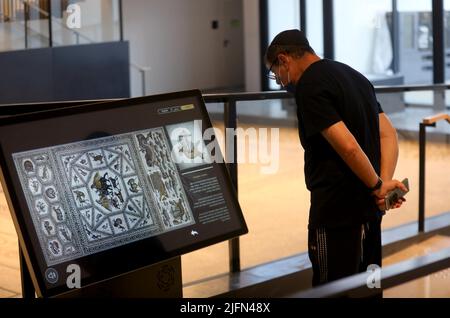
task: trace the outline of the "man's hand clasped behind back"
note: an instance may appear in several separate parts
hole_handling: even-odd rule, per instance
[[[382,211],[385,210],[385,198],[387,194],[397,188],[399,188],[403,191],[407,192],[408,189],[407,189],[403,183],[397,180],[391,180],[387,181],[383,181],[382,186],[377,190],[373,192],[372,193],[375,199],[377,205]],[[392,206],[392,209],[396,209],[401,207],[402,205],[406,200],[405,198],[399,198],[396,203]]]

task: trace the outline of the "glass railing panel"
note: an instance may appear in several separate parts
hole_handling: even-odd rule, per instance
[[[49,1],[26,0],[0,0],[0,51],[6,51],[54,46],[61,46],[120,41],[120,15],[119,0],[104,0],[73,2],[54,0]],[[49,20],[51,10],[51,22]]]
[[[244,269],[307,251],[307,231],[310,197],[305,185],[303,171],[303,150],[300,145],[297,128],[295,104],[293,100],[270,100],[266,101],[242,102],[238,104],[239,128],[242,134],[239,140],[238,148],[239,172],[239,200],[250,232],[241,238],[241,265]]]
[[[120,40],[120,23],[119,0],[102,0],[78,2],[75,7],[62,7],[60,2],[53,0],[54,5],[52,6],[53,22],[52,30],[55,43],[53,44],[56,46],[73,45],[95,43],[118,41]]]
[[[13,1],[9,0],[0,0],[0,52],[8,51],[25,49],[25,25],[24,20],[25,14],[25,10],[24,6],[22,2]]]
[[[417,222],[418,218],[419,172],[419,126],[423,119],[435,113],[445,111],[437,109],[433,101],[435,93],[431,91],[407,92],[410,98],[402,100],[394,99],[395,94],[378,94],[378,98],[386,110],[395,108],[391,104],[397,105],[405,103],[407,107],[398,107],[401,111],[387,111],[388,116],[397,130],[399,138],[399,157],[396,172],[394,177],[400,180],[408,176],[411,190],[407,197],[407,201],[400,210],[388,212],[383,222],[384,228],[394,227],[412,222]],[[425,216],[429,217],[450,212],[450,202],[445,199],[447,190],[450,185],[450,179],[446,177],[445,171],[450,169],[450,164],[448,159],[450,155],[450,125],[444,121],[438,123],[436,128],[427,127],[426,166],[426,175]],[[408,103],[415,99],[414,107]]]

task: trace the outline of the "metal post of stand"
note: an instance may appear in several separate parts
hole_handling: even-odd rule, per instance
[[[22,298],[27,299],[31,299],[35,298],[35,291],[31,276],[27,266],[23,252],[19,243],[19,258],[20,268],[21,280],[22,294]]]
[[[24,44],[25,49],[28,49],[28,22],[30,14],[29,11],[30,13],[29,7],[27,2],[25,2],[23,3],[24,7]]]
[[[237,117],[236,100],[228,100],[228,102],[224,103],[225,136],[225,149],[227,160],[228,158],[227,166],[231,179],[237,195],[238,191],[238,174],[237,151],[237,137],[235,133],[233,134],[233,141],[227,139],[227,134],[226,129],[232,129],[234,133],[237,127]],[[240,242],[239,238],[234,238],[229,241],[229,264],[230,272],[238,272],[241,270],[240,261]],[[234,152],[232,158],[230,158],[229,153],[230,151]],[[233,143],[231,145],[232,149],[230,149],[229,143]]]
[[[123,5],[122,0],[119,0],[118,4],[119,6],[119,38],[122,43],[124,40],[124,35],[123,18]]]
[[[420,122],[419,139],[419,205],[418,226],[418,230],[420,234],[424,232],[425,208],[425,162],[426,140],[426,125]]]
[[[50,0],[48,2],[48,24],[49,38],[48,36],[49,43],[49,47],[53,47],[53,35],[52,18],[52,4]]]

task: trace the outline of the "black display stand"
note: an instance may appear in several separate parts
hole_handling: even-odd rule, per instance
[[[176,257],[169,260],[158,263],[111,279],[78,289],[72,291],[61,295],[56,296],[56,298],[183,298],[182,287],[181,262],[181,257]],[[23,299],[31,299],[35,298],[35,289],[22,251],[19,245],[20,268],[21,270],[22,292]]]
[[[26,264],[24,255],[19,243],[19,257],[20,271],[21,277],[22,297],[25,299],[31,299],[35,298],[35,291],[33,283],[31,277],[31,275]]]
[[[191,163],[181,166],[170,158],[169,148],[175,146],[181,135],[173,139],[165,138],[181,127],[195,137],[212,127],[200,90],[192,90],[105,103],[99,103],[63,109],[69,105],[42,105],[53,111],[26,114],[38,109],[30,105],[23,105],[22,109],[12,109],[13,113],[24,115],[10,118],[3,108],[0,112],[0,165],[7,173],[0,171],[3,187],[8,189],[14,222],[23,248],[19,251],[23,298],[42,297],[133,297],[146,298],[182,297],[181,257],[177,256],[230,239],[230,267],[232,272],[239,271],[239,240],[235,237],[249,232],[225,165],[205,160]],[[144,168],[150,165],[147,156],[152,154],[148,141],[161,144],[157,161],[163,162],[166,175],[173,179],[170,186],[178,199],[167,204],[174,207],[173,226],[166,231],[154,231],[151,237],[138,236],[125,238],[117,251],[113,250],[119,243],[102,242],[97,249],[85,254],[73,254],[81,267],[82,288],[74,290],[64,280],[69,278],[61,262],[56,263],[60,268],[47,268],[45,249],[41,235],[55,235],[56,227],[52,233],[48,224],[56,217],[50,213],[45,234],[42,227],[44,223],[37,214],[47,216],[53,206],[58,216],[65,213],[59,208],[55,209],[57,203],[72,206],[78,202],[73,193],[70,202],[60,202],[60,196],[73,186],[61,185],[52,176],[62,163],[62,158],[54,162],[53,154],[59,146],[62,152],[75,150],[67,147],[81,147],[75,151],[80,153],[91,147],[102,147],[119,141],[118,137],[133,141],[133,151],[117,153],[117,160],[137,161],[139,170],[135,169],[136,177],[144,178],[147,173]],[[90,186],[87,177],[83,182],[83,197],[95,192],[97,196],[109,185]],[[99,159],[88,159],[89,171],[103,173],[111,168],[92,164],[92,160],[100,160],[104,156],[98,155]],[[51,253],[60,255],[64,244],[55,240],[46,247]],[[160,192],[159,198],[163,198],[166,178],[160,172],[159,190],[153,185],[147,190]],[[81,229],[83,221],[70,226],[71,233],[85,234]],[[47,171],[49,166],[52,174],[42,179],[38,171]],[[18,130],[34,138],[15,138]],[[226,109],[235,116],[235,103],[230,103]],[[69,239],[63,239],[71,253],[74,248]],[[114,180],[121,177],[125,183],[125,172],[119,171]],[[154,135],[144,135],[143,131],[159,131]],[[66,225],[62,224],[60,228],[67,236]],[[199,189],[189,186],[198,181]],[[170,167],[166,167],[165,159],[171,161]],[[118,193],[114,193],[114,199],[121,200]],[[211,182],[214,179],[214,188],[207,188]],[[211,199],[220,197],[220,204]],[[80,182],[78,176],[70,182]],[[95,254],[97,250],[103,254],[99,257]],[[64,181],[68,181],[69,175],[63,176]],[[231,171],[237,172],[235,163]],[[145,206],[143,202],[140,210],[146,210]],[[128,121],[122,121],[125,113]],[[107,277],[113,278],[103,281],[98,281]],[[122,217],[117,220],[127,222]],[[219,150],[215,155],[221,157]],[[235,185],[237,179],[232,175]],[[81,204],[87,201],[79,199]],[[132,204],[127,209],[134,209]],[[95,239],[103,238],[96,235]]]

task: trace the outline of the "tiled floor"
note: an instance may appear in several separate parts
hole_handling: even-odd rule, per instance
[[[259,164],[245,163],[239,164],[239,198],[250,233],[241,238],[242,267],[246,268],[306,251],[306,231],[309,203],[309,195],[304,185],[303,168],[303,152],[299,145],[296,128],[280,128],[280,158],[278,172],[273,175],[262,175]],[[0,192],[0,297],[20,297],[20,284],[16,235],[3,194]],[[450,145],[443,143],[429,143],[427,150],[427,216],[435,215],[444,212],[450,211],[450,201],[446,199],[450,180],[443,172],[449,169]],[[417,220],[418,174],[418,143],[401,138],[400,157],[396,175],[397,178],[410,177],[411,191],[408,195],[408,201],[402,209],[388,214],[384,221],[384,229]],[[228,247],[226,242],[182,256],[183,280],[186,283],[226,272],[228,268]],[[426,285],[431,294],[423,292],[424,283],[419,283],[415,294],[412,288],[388,290],[387,297],[398,297],[414,295],[434,295],[435,285]],[[413,248],[391,256],[385,262],[395,262],[410,257],[418,252]],[[448,243],[444,237],[427,242],[428,246],[440,246]],[[416,249],[426,252],[429,247],[415,246]],[[257,142],[254,138],[250,138],[247,148]],[[400,119],[394,117],[393,122],[403,120],[400,115]],[[250,128],[243,124],[242,128]]]

